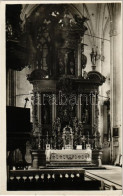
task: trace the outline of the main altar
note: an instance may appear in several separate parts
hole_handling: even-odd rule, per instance
[[[99,90],[99,86],[105,82],[105,77],[96,70],[97,53],[93,50],[90,55],[92,66],[92,70],[88,72],[84,71],[87,64],[87,59],[84,53],[84,46],[86,45],[83,40],[84,34],[87,29],[85,23],[88,19],[72,13],[65,5],[62,6],[50,7],[50,12],[46,18],[42,16],[42,23],[37,25],[37,36],[33,41],[33,34],[32,37],[32,43],[37,44],[36,51],[37,55],[41,52],[42,56],[33,56],[33,63],[35,62],[36,66],[32,72],[26,77],[33,86],[32,107],[33,128],[32,133],[32,167],[37,168],[41,166],[75,166],[92,165],[101,166],[101,162],[102,148],[100,139],[99,120],[99,103],[98,98]]]
[[[73,166],[82,166],[83,164],[87,165],[85,164],[90,164],[92,161],[92,153],[91,149],[83,150],[72,150],[68,149],[66,150],[46,150],[46,165],[49,166],[70,166],[68,167]]]
[[[63,145],[62,149],[50,149],[50,145],[46,144],[46,165],[49,166],[81,166],[83,164],[90,164],[92,161],[92,151],[89,144],[86,144],[86,149],[82,149],[82,145],[77,145],[75,150],[74,148],[73,150],[73,135],[72,128],[68,126],[66,126],[63,130],[63,134],[62,139],[63,137]]]

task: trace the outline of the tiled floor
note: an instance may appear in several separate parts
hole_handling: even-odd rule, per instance
[[[101,177],[110,181],[119,184],[117,185],[122,185],[122,168],[117,166],[107,165],[102,165],[107,169],[95,170],[87,170],[87,172],[88,172],[95,175],[99,177]]]

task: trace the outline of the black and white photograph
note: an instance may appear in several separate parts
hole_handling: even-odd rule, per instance
[[[4,56],[0,75],[5,69],[4,78],[0,81],[5,83],[5,107],[1,104],[5,108],[4,112],[5,120],[1,114],[1,122],[5,121],[5,129],[1,128],[1,136],[4,131],[4,143],[6,147],[2,152],[4,151],[5,160],[3,164],[1,153],[0,163],[5,169],[5,186],[7,194],[15,193],[13,194],[25,193],[29,194],[32,190],[34,195],[37,192],[41,194],[48,191],[50,196],[53,192],[59,193],[62,191],[64,196],[68,190],[71,194],[79,192],[82,195],[86,194],[93,195],[94,192],[99,195],[108,191],[108,195],[122,195],[122,91],[122,1],[81,1],[77,2],[41,1],[37,3],[36,1],[13,1],[15,2],[7,1],[4,5],[4,12],[5,20],[1,17],[1,25],[5,40],[4,48],[3,52]],[[3,137],[1,137],[1,147],[3,142]],[[3,99],[4,94],[0,93],[0,95]]]

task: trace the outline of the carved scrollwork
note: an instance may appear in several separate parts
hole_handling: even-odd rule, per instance
[[[35,69],[32,73],[27,75],[27,81],[28,79],[31,83],[35,80],[40,80],[45,78],[48,73],[47,72],[47,71],[40,69]]]
[[[90,71],[89,73],[88,71],[87,77],[88,79],[93,81],[94,82],[95,82],[100,85],[102,85],[105,81],[106,78],[100,73],[96,71]]]

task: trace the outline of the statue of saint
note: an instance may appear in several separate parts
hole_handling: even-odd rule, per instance
[[[76,74],[73,72],[75,72],[74,67],[75,67],[73,62],[71,60],[70,65],[70,74],[72,75]]]
[[[91,57],[91,61],[94,66],[96,63],[97,58],[96,60],[97,57],[97,51],[94,51],[94,48],[92,48],[92,51],[90,55]]]
[[[88,109],[86,107],[82,116],[83,122],[85,124],[87,124],[89,119]]]
[[[74,50],[70,50],[72,51],[68,52],[67,67],[67,74],[74,75],[75,73],[75,63]]]
[[[60,57],[59,61],[58,65],[59,63],[59,74],[65,74],[65,65],[62,59]]]

